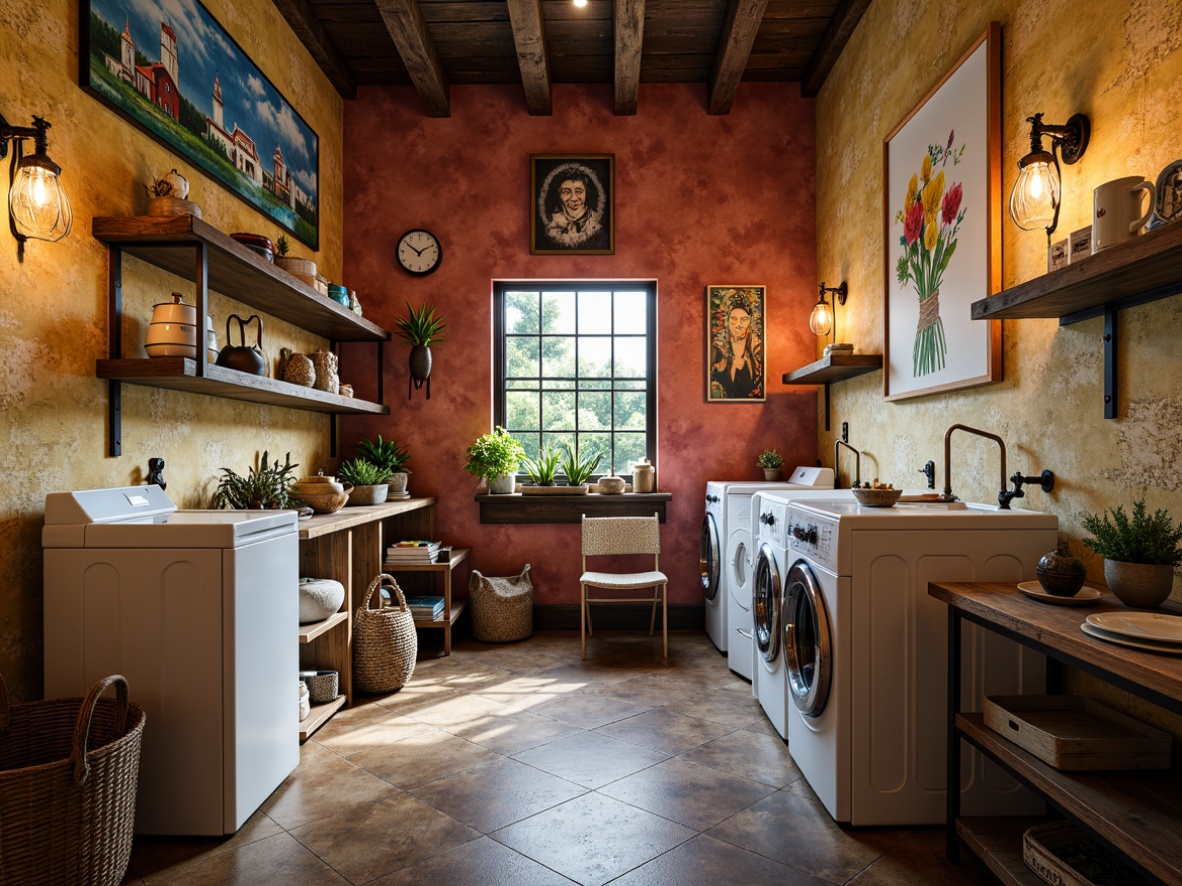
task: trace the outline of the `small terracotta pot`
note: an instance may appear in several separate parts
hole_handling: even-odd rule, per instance
[[[1124,604],[1136,608],[1156,608],[1170,596],[1173,583],[1173,567],[1169,564],[1145,564],[1124,562],[1105,559],[1104,564],[1105,580],[1113,594]]]

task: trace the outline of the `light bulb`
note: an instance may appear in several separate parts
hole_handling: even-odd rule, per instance
[[[1010,216],[1019,228],[1030,231],[1050,227],[1055,220],[1055,211],[1060,199],[1060,181],[1058,173],[1053,165],[1040,157],[1023,164],[1010,198]]]
[[[812,332],[817,335],[827,335],[832,328],[833,324],[833,314],[831,306],[822,297],[814,307],[810,316],[809,325]]]
[[[573,0],[574,7],[581,8],[587,6],[588,0]]]
[[[72,227],[72,210],[67,196],[61,186],[58,168],[45,158],[46,165],[34,154],[21,160],[15,181],[10,191],[10,211],[18,232],[24,237],[54,242],[68,235]]]

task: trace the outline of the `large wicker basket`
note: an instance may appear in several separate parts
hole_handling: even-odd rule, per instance
[[[137,704],[129,703],[127,681],[116,674],[97,682],[85,699],[56,699],[9,706],[6,686],[0,677],[0,884],[15,886],[82,884],[120,884],[128,865],[132,846],[139,762],[145,713]],[[116,687],[116,699],[99,699],[112,684]]]
[[[356,610],[353,629],[353,681],[355,690],[371,693],[391,692],[402,687],[410,678],[415,666],[418,645],[415,625],[404,595],[394,578],[387,574],[380,574],[370,584],[364,603]],[[392,599],[396,594],[398,606],[384,604],[381,600],[380,590],[384,582],[390,584]],[[379,609],[370,608],[375,596],[379,601]]]
[[[518,641],[529,637],[532,632],[533,587],[529,575],[530,565],[526,564],[520,575],[505,577],[488,577],[473,568],[469,581],[469,596],[472,615],[472,632],[475,639],[482,642],[495,643]]]

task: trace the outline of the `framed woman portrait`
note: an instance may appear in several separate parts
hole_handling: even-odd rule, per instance
[[[707,341],[707,402],[761,402],[766,400],[765,356],[765,286],[745,285],[712,285],[707,287],[708,336]]]
[[[553,154],[535,154],[530,156],[531,172],[530,254],[614,254],[615,239],[614,222],[614,154],[557,155]]]

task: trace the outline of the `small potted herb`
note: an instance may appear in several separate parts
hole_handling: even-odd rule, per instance
[[[427,382],[427,399],[431,398],[429,380],[432,363],[430,345],[443,342],[442,333],[447,328],[441,316],[437,316],[435,307],[424,304],[417,310],[407,303],[408,316],[396,318],[395,323],[403,341],[412,346],[409,363],[411,378],[416,390],[422,387],[423,383]]]
[[[1147,514],[1144,499],[1134,501],[1131,519],[1120,506],[1101,515],[1089,514],[1082,521],[1083,528],[1095,537],[1083,541],[1085,546],[1104,557],[1105,580],[1115,596],[1127,605],[1139,608],[1153,608],[1159,606],[1171,594],[1174,568],[1182,563],[1182,526],[1176,526],[1166,511],[1159,509],[1151,516]]]
[[[466,451],[467,459],[464,469],[470,473],[487,481],[490,493],[497,494],[513,493],[515,488],[515,474],[521,462],[525,457],[525,451],[519,442],[505,431],[503,427],[497,426],[493,432],[481,435]]]
[[[766,449],[757,457],[757,465],[764,470],[765,480],[772,482],[779,481],[781,478],[783,459],[775,449]]]
[[[385,469],[362,458],[357,458],[342,463],[337,473],[338,480],[353,485],[347,505],[373,505],[382,503],[387,500],[389,488],[387,481],[390,475]]]
[[[275,266],[291,274],[303,277],[313,278],[317,275],[318,267],[316,262],[290,255],[291,243],[285,235],[280,235],[276,241],[276,253],[273,261]]]
[[[404,466],[409,459],[409,453],[400,447],[393,441],[384,441],[380,434],[372,441],[363,441],[358,444],[357,451],[359,459],[366,461],[385,472],[389,486],[388,495],[401,496],[407,494],[407,488],[409,469]]]

